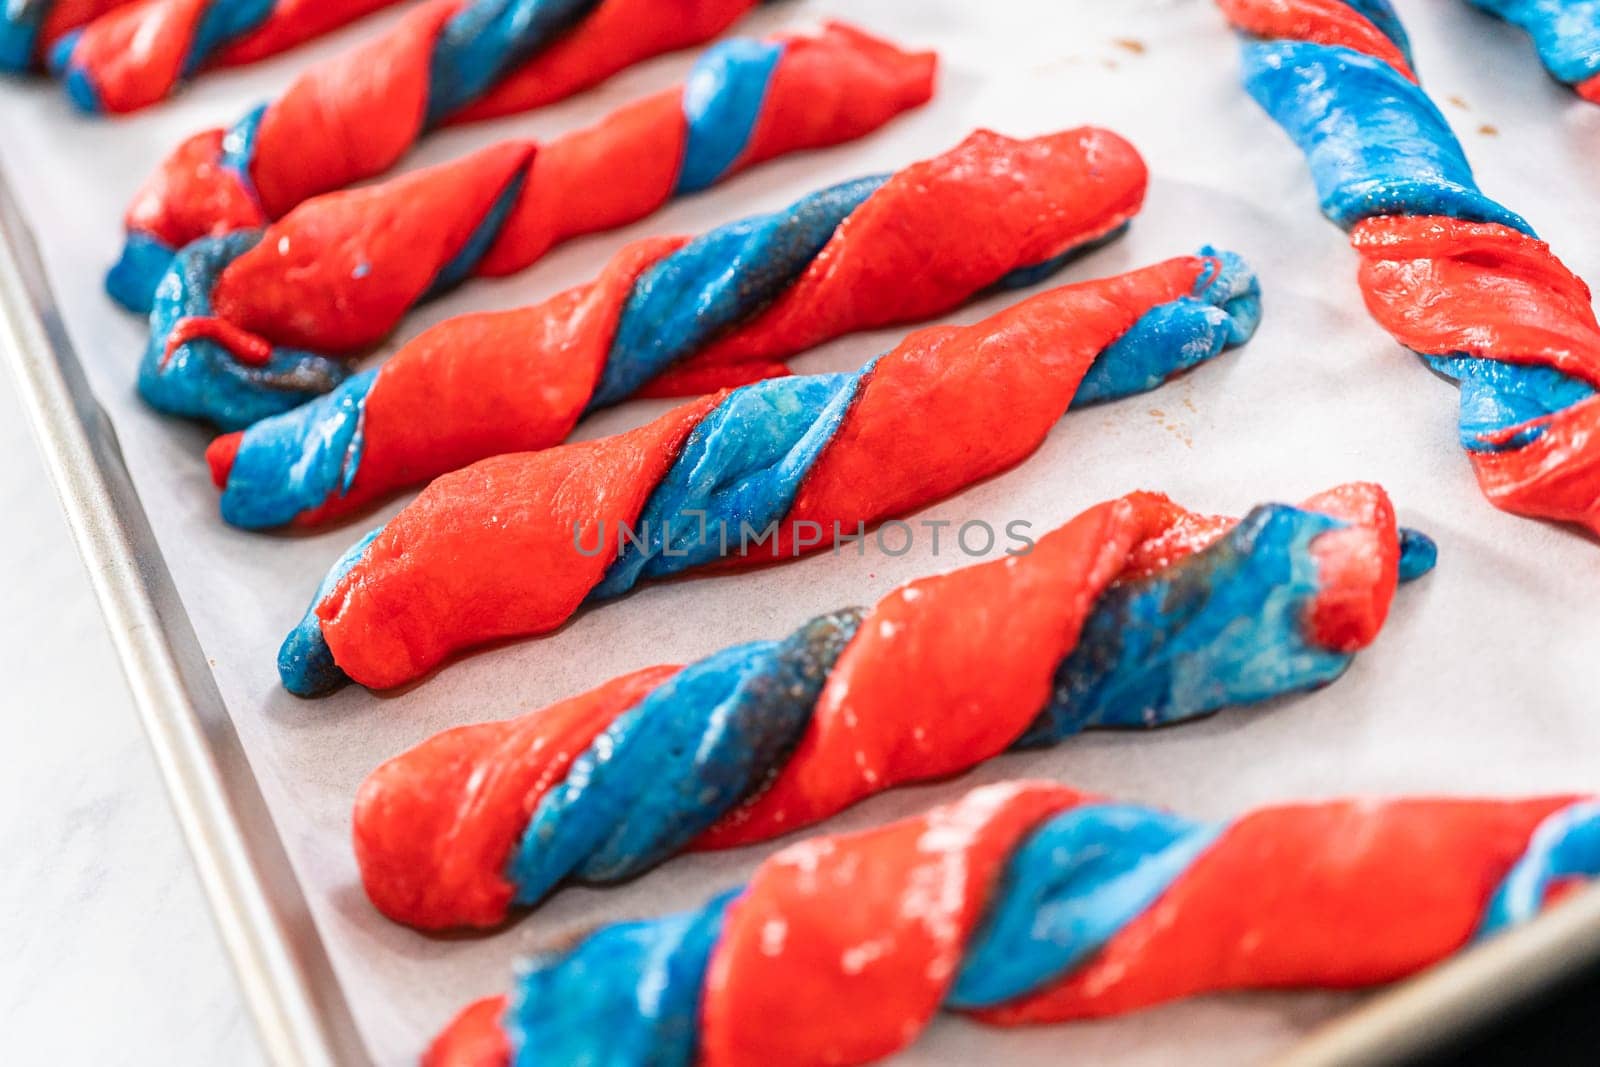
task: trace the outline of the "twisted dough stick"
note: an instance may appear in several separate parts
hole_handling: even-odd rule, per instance
[[[1315,802],[1263,808],[1226,823],[1197,822],[1156,809],[1112,802],[1046,782],[1021,781],[978,788],[952,804],[874,830],[801,841],[764,861],[746,887],[723,894],[696,912],[603,927],[570,946],[527,961],[510,996],[482,1000],[462,1012],[425,1055],[427,1067],[596,1063],[729,1067],[865,1063],[909,1046],[943,1006],[1001,1027],[1104,1017],[1206,992],[1254,988],[1353,988],[1398,980],[1448,956],[1478,937],[1532,916],[1567,889],[1600,873],[1600,804],[1564,796],[1514,800],[1417,798]]]
[[[0,70],[22,72],[38,68],[58,41],[74,30],[133,0],[0,0]]]
[[[849,608],[812,620],[786,639],[734,646],[683,668],[650,668],[518,719],[453,729],[384,764],[363,784],[354,809],[354,843],[368,895],[387,917],[422,928],[498,924],[513,903],[531,907],[567,879],[604,883],[632,877],[686,848],[721,848],[764,840],[807,826],[893,785],[953,775],[1010,748],[1051,745],[1090,727],[1152,727],[1327,684],[1377,635],[1397,584],[1431,569],[1435,549],[1421,534],[1397,530],[1389,500],[1380,487],[1356,483],[1314,497],[1299,508],[1263,505],[1239,523],[1196,515],[1155,494],[1138,493],[1095,507],[1018,555],[910,583],[869,609]]]
[[[1468,0],[1475,6],[1525,30],[1531,37],[1542,62],[1550,74],[1588,101],[1600,103],[1600,3],[1595,0]]]
[[[396,2],[392,0],[139,0],[60,38],[49,52],[52,71],[64,78],[70,100],[87,113],[126,113],[154,104],[171,94],[180,82],[207,65],[229,66],[256,61],[287,49]]]
[[[1442,374],[1461,382],[1460,439],[1471,458],[1482,490],[1496,506],[1519,514],[1575,522],[1600,533],[1600,333],[1585,285],[1563,266],[1522,219],[1478,190],[1459,143],[1402,61],[1406,42],[1385,0],[1218,0],[1233,24],[1254,36],[1244,46],[1244,86],[1307,154],[1324,214],[1347,229],[1362,260],[1359,281],[1368,308],[1380,324]]]
[[[141,369],[140,393],[161,410],[209,419],[226,429],[240,428],[331,389],[349,373],[337,356],[360,352],[387,336],[410,307],[474,275],[498,276],[523,269],[565,238],[625,224],[650,214],[675,194],[697,191],[745,168],[786,153],[860,137],[931,97],[933,55],[911,54],[838,23],[815,35],[725,40],[700,58],[686,84],[623,107],[593,127],[540,144],[506,141],[448,163],[367,188],[331,193],[305,202],[264,232],[249,230],[194,242],[177,256],[151,313],[151,335]]]
[[[730,224],[701,237],[644,239],[620,251],[597,280],[527,309],[452,318],[408,344],[379,370],[356,375],[322,398],[215,441],[207,452],[228,522],[248,527],[312,523],[350,512],[395,489],[423,482],[491,455],[549,447],[562,441],[583,414],[643,390],[661,395],[706,392],[788,372],[780,359],[845,333],[933,316],[990,287],[1030,284],[1063,264],[1067,256],[1120,230],[1141,203],[1148,174],[1134,147],[1109,131],[1083,128],[1023,142],[980,131],[946,154],[896,173],[849,182],[818,192],[780,211]]]
[[[560,625],[586,601],[620,596],[642,579],[794,556],[928,503],[1022,461],[1069,407],[1142,392],[1250,337],[1259,315],[1259,293],[1253,273],[1234,255],[1207,253],[1040,294],[973,326],[926,328],[857,372],[771,379],[681,406],[629,433],[532,453],[496,456],[438,479],[388,524],[368,535],[335,564],[279,655],[284,686],[301,695],[325,694],[350,679],[375,688],[395,686],[424,674],[457,650],[509,636],[541,634]]]
[[[199,238],[268,225],[306,199],[387,171],[431,128],[538,108],[581,91],[642,60],[710,40],[755,7],[762,0],[429,0],[410,13],[393,31],[308,70],[282,96],[253,110],[227,129],[208,129],[185,140],[148,180],[127,209],[125,249],[105,281],[110,296],[134,311],[149,312],[157,285],[178,250]]]

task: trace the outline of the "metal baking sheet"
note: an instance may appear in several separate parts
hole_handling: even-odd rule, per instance
[[[575,242],[513,279],[474,284],[408,318],[397,341],[452,313],[531,302],[590,276],[623,241],[654,232],[694,232],[837,180],[935,154],[978,124],[1021,135],[1092,121],[1124,132],[1147,154],[1154,176],[1146,209],[1127,238],[1071,267],[1065,281],[1106,274],[1212,242],[1242,251],[1263,274],[1267,315],[1255,344],[1157,393],[1065,418],[1040,453],[1019,468],[923,512],[919,518],[1057,524],[1091,503],[1136,487],[1161,488],[1196,508],[1240,511],[1263,498],[1294,498],[1353,477],[1383,481],[1407,521],[1440,540],[1440,571],[1399,597],[1387,631],[1343,681],[1318,694],[1153,735],[1093,735],[1052,751],[1009,755],[958,779],[882,795],[835,820],[831,828],[859,827],[926,807],[983,781],[1034,774],[1215,818],[1278,799],[1366,792],[1520,792],[1600,789],[1600,721],[1592,712],[1596,545],[1575,533],[1500,515],[1480,499],[1454,442],[1454,396],[1365,318],[1342,236],[1317,216],[1302,159],[1238,88],[1234,40],[1206,0],[965,3],[958,0],[887,0],[849,14],[870,29],[944,56],[937,103],[857,144],[776,162],[624,230]],[[367,522],[309,535],[261,536],[223,527],[200,454],[208,435],[142,409],[131,386],[143,325],[111,307],[97,283],[119,240],[115,221],[136,184],[183,134],[230,119],[289,80],[296,68],[383,24],[391,14],[259,67],[209,77],[171,106],[110,124],[72,118],[51,87],[0,87],[0,300],[10,350],[187,833],[271,1055],[281,1063],[409,1062],[457,1006],[505,986],[513,958],[582,924],[686,906],[740,879],[777,845],[681,859],[619,890],[566,890],[535,914],[490,937],[433,939],[387,924],[363,900],[348,847],[348,808],[356,783],[377,762],[449,724],[516,714],[646,663],[688,660],[732,641],[781,632],[822,609],[870,601],[904,579],[962,563],[920,547],[902,557],[850,550],[752,574],[669,583],[585,615],[555,635],[470,656],[406,691],[379,696],[353,688],[318,704],[295,701],[277,688],[272,655],[325,567]],[[1121,1019],[1005,1033],[946,1018],[902,1058],[905,1063],[1028,1062],[1379,1062],[1525,993],[1600,950],[1600,896],[1593,895],[1389,994],[1242,994],[1201,998]],[[1600,143],[1600,114],[1544,79],[1523,39],[1458,4],[1402,3],[1424,78],[1465,141],[1486,189],[1525,213],[1581,275],[1600,278],[1600,250],[1577,238],[1600,223],[1587,167]],[[543,135],[591,121],[621,102],[679,79],[691,59],[677,55],[642,65],[589,94],[539,113],[442,134],[406,163],[420,166],[503,135]],[[846,338],[798,361],[803,370],[849,369],[894,343],[901,330]],[[763,10],[745,25],[759,31],[842,13],[830,4],[793,0]],[[635,402],[586,423],[580,437],[640,424],[662,406]],[[950,318],[967,322],[1002,306],[991,299]]]

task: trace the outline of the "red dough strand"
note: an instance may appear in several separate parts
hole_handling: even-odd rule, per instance
[[[1457,800],[1357,801],[1272,807],[1247,815],[1232,825],[1156,903],[1110,940],[1094,959],[1061,982],[978,1017],[1002,1025],[1050,1022],[1114,1015],[1205,992],[1252,988],[1358,988],[1403,978],[1464,948],[1480,924],[1486,903],[1541,821],[1573,800],[1568,796],[1516,802]]]
[[[1402,51],[1369,19],[1343,0],[1216,0],[1217,6],[1235,28],[1265,38],[1284,38],[1345,47],[1382,59],[1413,82],[1417,80]]]
[[[1359,280],[1370,313],[1401,343],[1420,352],[1458,353],[1521,365],[1550,367],[1600,388],[1600,329],[1591,306],[1589,288],[1554,256],[1545,243],[1498,224],[1465,222],[1451,218],[1387,216],[1366,221],[1353,228],[1351,240],[1362,259]],[[1591,445],[1600,439],[1600,396],[1595,396],[1535,422],[1512,428],[1504,437],[1537,425],[1544,431],[1537,439],[1505,451],[1470,453],[1484,493],[1498,506],[1517,513],[1575,522],[1600,533],[1600,449]]]
[[[465,644],[554,629],[576,610],[616,556],[619,530],[633,523],[689,433],[721,397],[712,396],[676,409],[644,427],[619,436],[536,453],[498,456],[439,479],[388,525],[364,555],[359,569],[345,576],[317,609],[322,629],[347,673],[380,686],[395,686],[426,671]],[[575,536],[583,546],[599,545],[593,556],[575,552]]]

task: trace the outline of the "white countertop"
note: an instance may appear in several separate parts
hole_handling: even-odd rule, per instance
[[[258,1044],[90,588],[7,372],[0,373],[0,514],[5,517],[0,539],[0,639],[6,674],[0,729],[0,938],[0,1025],[6,1062],[24,1064],[252,1065],[263,1061]]]

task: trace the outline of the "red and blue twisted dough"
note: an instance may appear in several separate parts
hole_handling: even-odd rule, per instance
[[[59,38],[49,50],[51,70],[63,78],[70,100],[86,113],[126,113],[157,103],[205,66],[228,66],[258,61],[397,2],[393,0],[137,0]]]
[[[1110,131],[1082,128],[1022,142],[982,130],[945,154],[897,172],[834,185],[779,211],[729,224],[699,238],[647,238],[620,251],[597,279],[531,308],[452,318],[408,344],[378,370],[355,375],[325,396],[215,441],[208,453],[226,521],[249,528],[312,523],[349,513],[398,488],[416,485],[485,457],[558,445],[585,413],[643,391],[661,395],[700,393],[787,373],[781,359],[851,331],[932,317],[985,290],[1036,282],[1082,249],[1119,231],[1141,204],[1148,173],[1135,148]]]
[[[531,907],[567,880],[606,884],[635,876],[680,851],[744,845],[801,829],[891,786],[953,775],[1011,748],[1046,746],[1093,727],[1154,727],[1325,685],[1336,679],[1383,625],[1397,582],[1418,577],[1433,565],[1434,546],[1420,534],[1397,528],[1388,498],[1379,486],[1352,483],[1318,495],[1299,507],[1263,504],[1240,522],[1189,513],[1163,496],[1140,492],[1096,506],[1019,554],[906,584],[869,609],[847,608],[813,619],[785,639],[733,646],[682,668],[651,667],[516,719],[452,729],[387,762],[370,776],[356,797],[354,839],[364,883],[377,908],[396,921],[428,929],[499,924],[513,904]]]
[[[1530,36],[1545,67],[1555,79],[1569,86],[1579,95],[1590,102],[1600,103],[1600,3],[1595,0],[1467,0],[1473,5],[1525,30]]]
[[[773,378],[688,403],[633,431],[598,440],[489,458],[436,480],[392,520],[355,545],[335,564],[279,652],[279,675],[289,690],[307,696],[329,692],[351,679],[377,689],[416,679],[459,650],[493,640],[552,631],[586,603],[621,596],[641,580],[797,556],[933,501],[1016,464],[1034,451],[1068,408],[1143,392],[1249,338],[1260,316],[1257,279],[1236,255],[1206,251],[1117,276],[1053,289],[969,327],[928,327],[856,372]]]
[[[801,841],[761,863],[747,885],[718,896],[697,911],[606,927],[524,962],[510,996],[481,1000],[460,1013],[423,1058],[428,1067],[514,1067],[592,1062],[712,1067],[861,1064],[888,1056],[912,1044],[942,1007],[1000,1027],[1107,1017],[1202,993],[1255,988],[1355,988],[1402,979],[1511,924],[1521,922],[1600,872],[1600,802],[1565,795],[1512,800],[1416,798],[1323,801],[1265,807],[1232,820],[1209,822],[1080,793],[1048,781],[1019,781],[978,788],[951,804],[874,830]]]
[[[700,57],[685,84],[622,107],[594,126],[538,144],[523,139],[503,142],[448,163],[360,189],[328,193],[305,202],[265,230],[243,230],[194,242],[179,253],[157,294],[139,381],[142,396],[160,410],[210,420],[225,429],[238,429],[330,390],[350,373],[343,357],[368,349],[390,333],[410,307],[475,275],[500,276],[523,269],[566,238],[630,223],[653,212],[675,195],[693,192],[778,155],[859,138],[931,97],[935,60],[930,53],[910,53],[835,22],[815,34],[721,41]]]
[[[105,281],[111,297],[134,311],[148,312],[157,285],[177,250],[200,238],[265,226],[307,199],[389,170],[429,129],[537,108],[563,99],[649,57],[708,41],[756,7],[761,0],[430,0],[409,13],[394,30],[307,71],[282,96],[251,111],[227,129],[208,129],[185,140],[147,181],[127,209],[125,250]]]
[[[1600,332],[1585,285],[1561,264],[1523,219],[1479,191],[1460,145],[1441,114],[1416,83],[1406,63],[1406,37],[1385,0],[1218,0],[1232,24],[1249,34],[1243,49],[1245,87],[1307,155],[1324,214],[1347,229],[1361,260],[1359,283],[1369,311],[1396,339],[1422,356],[1434,370],[1461,383],[1459,434],[1485,495],[1497,506],[1518,514],[1577,523],[1600,533]]]
[[[41,67],[57,43],[71,33],[105,14],[136,0],[0,0],[0,71],[25,72]]]

